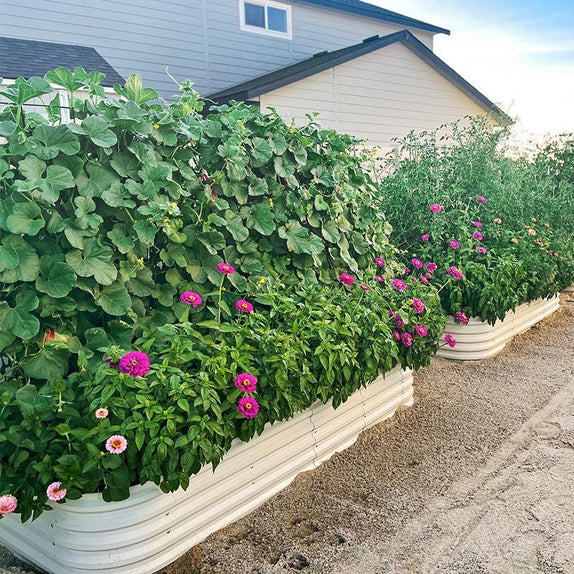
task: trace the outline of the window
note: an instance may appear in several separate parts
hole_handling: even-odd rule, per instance
[[[240,0],[240,4],[241,30],[290,39],[291,37],[291,6],[269,0]]]

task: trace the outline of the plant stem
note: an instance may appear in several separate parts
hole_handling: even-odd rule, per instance
[[[222,275],[219,289],[218,304],[218,327],[221,323],[221,310],[222,292],[223,284],[225,279],[225,275],[223,273]]]

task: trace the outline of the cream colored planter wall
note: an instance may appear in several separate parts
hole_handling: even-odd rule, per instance
[[[572,285],[568,287],[564,290],[566,293],[574,293],[574,285]]]
[[[442,346],[437,353],[438,356],[456,360],[477,360],[486,358],[497,354],[504,348],[506,343],[516,335],[528,329],[535,324],[558,309],[560,301],[558,295],[548,299],[539,299],[527,304],[519,305],[514,312],[509,311],[503,321],[497,321],[494,326],[472,317],[467,325],[457,324],[451,316],[448,319],[445,331],[452,334],[457,342],[455,347]]]
[[[412,405],[412,372],[395,368],[384,377],[380,377],[363,389],[359,390],[337,409],[318,403],[287,421],[268,426],[262,435],[246,443],[236,441],[214,473],[208,466],[191,479],[188,490],[163,495],[154,484],[133,487],[131,497],[124,502],[106,503],[96,494],[86,495],[80,500],[67,502],[44,514],[34,522],[21,524],[18,516],[12,515],[0,520],[0,542],[21,557],[54,574],[102,573],[117,574],[141,574],[152,573],[170,563],[212,533],[245,515],[285,487],[302,471],[313,469],[336,453],[353,444],[361,431],[391,416],[400,405]]]

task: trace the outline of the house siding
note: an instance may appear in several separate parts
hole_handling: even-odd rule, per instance
[[[398,31],[405,27],[378,20],[296,2],[292,6],[293,39],[289,40],[239,30],[239,0],[164,0],[160,3],[152,0],[100,0],[96,2],[81,0],[0,0],[0,35],[17,38],[89,46],[94,48],[124,77],[139,72],[146,84],[155,89],[165,98],[176,92],[175,85],[166,73],[166,66],[177,80],[191,79],[200,93],[205,95],[306,58],[325,50],[330,51],[349,46],[375,34],[384,35]],[[432,49],[433,33],[415,29],[408,29],[420,40]]]
[[[458,120],[466,116],[487,115],[482,108],[405,46],[397,43],[261,96],[260,101],[261,108],[274,107],[287,122],[294,118],[296,123],[305,123],[305,114],[315,110],[319,112],[319,120],[322,125],[363,138],[369,138],[369,144],[389,149],[394,138],[401,138],[413,130],[433,130],[444,124]]]

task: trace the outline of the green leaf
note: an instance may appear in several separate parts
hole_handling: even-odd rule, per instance
[[[108,314],[116,316],[124,316],[131,307],[131,298],[124,286],[118,284],[114,284],[104,288],[95,300],[96,304],[102,308]]]
[[[8,268],[0,274],[0,281],[6,283],[15,283],[19,281],[30,282],[36,279],[40,270],[40,260],[34,249],[20,236],[11,235],[2,239],[2,246],[12,253],[17,252],[19,260],[17,267]]]
[[[131,195],[125,187],[125,186],[118,182],[114,182],[111,187],[103,192],[101,197],[106,204],[112,207],[120,207],[133,208],[136,206],[135,202],[131,199]]]
[[[250,180],[248,188],[248,194],[253,196],[266,195],[269,191],[267,183],[265,179],[252,177]]]
[[[36,287],[40,292],[45,293],[54,298],[62,298],[68,295],[74,287],[76,283],[76,274],[70,265],[62,262],[57,262],[50,267],[47,278],[41,276],[36,279]]]
[[[219,232],[214,231],[210,232],[206,232],[198,233],[197,237],[199,241],[203,244],[212,255],[216,254],[225,247],[226,244],[224,236]]]
[[[242,218],[237,214],[230,210],[226,210],[225,217],[227,223],[226,227],[233,237],[235,241],[240,242],[244,241],[249,235],[248,229],[244,226]]]
[[[101,285],[110,285],[117,277],[117,269],[111,261],[113,256],[113,251],[108,247],[99,245],[95,239],[91,239],[86,242],[85,251],[76,250],[71,252],[66,255],[66,261],[79,276],[84,277],[94,277]]]
[[[273,155],[273,151],[270,144],[265,140],[258,137],[254,137],[251,141],[252,147],[251,154],[253,158],[255,167],[259,167],[264,165]]]
[[[299,223],[293,221],[288,223],[286,226],[279,228],[279,236],[282,238],[287,240],[287,248],[294,253],[299,254],[306,254],[315,255],[323,251],[324,245],[320,238],[308,231],[308,229],[301,227]]]
[[[126,285],[129,291],[134,295],[138,297],[144,297],[148,296],[152,293],[155,286],[155,282],[151,270],[145,268],[138,271],[135,278],[129,280]]]
[[[91,116],[82,121],[81,126],[84,134],[96,145],[105,148],[113,146],[117,143],[117,136],[113,131],[109,129],[110,124],[100,116]]]
[[[158,230],[153,224],[145,220],[139,220],[134,226],[134,230],[135,230],[139,240],[143,243],[153,243],[156,234]]]
[[[124,88],[119,88],[119,93],[125,96],[125,97],[139,105],[143,104],[158,97],[157,92],[150,88],[143,88],[141,76],[133,74],[129,76]],[[113,87],[117,92],[116,86]]]
[[[8,121],[0,121],[0,136],[5,137],[11,136],[15,131],[17,127],[16,123],[10,120]]]
[[[55,203],[59,198],[59,192],[64,189],[68,189],[74,187],[74,180],[71,171],[64,166],[50,165],[47,169],[45,179],[41,181],[39,186],[40,192],[38,195],[38,199],[49,204]]]
[[[120,253],[125,254],[134,248],[134,240],[128,233],[124,225],[116,224],[112,230],[107,233],[107,237],[112,241],[117,248]]]
[[[78,138],[65,125],[53,126],[42,125],[34,129],[30,141],[36,144],[36,147],[32,149],[32,153],[41,159],[47,160],[55,158],[60,153],[67,155],[76,155],[80,150],[80,144]]]
[[[0,246],[0,272],[7,270],[11,270],[17,267],[20,261],[18,253],[12,245],[9,244],[5,246],[4,245]]]
[[[48,380],[61,376],[66,376],[68,369],[68,361],[70,354],[66,349],[56,348],[51,346],[47,346],[35,355],[28,357],[23,360],[23,369],[25,374],[33,379]]]
[[[119,152],[114,154],[113,158],[110,162],[111,167],[122,177],[131,178],[136,178],[139,167],[137,159],[131,154],[127,152]]]
[[[269,205],[265,203],[258,203],[253,209],[254,229],[263,235],[267,236],[272,234],[275,230],[276,226],[274,221],[273,214]]]
[[[338,226],[332,219],[324,223],[321,229],[321,232],[324,239],[332,243],[338,243],[341,237]]]
[[[10,215],[6,218],[6,224],[9,231],[18,235],[26,235],[35,236],[44,227],[45,223],[40,209],[35,203],[28,202],[15,204]]]

